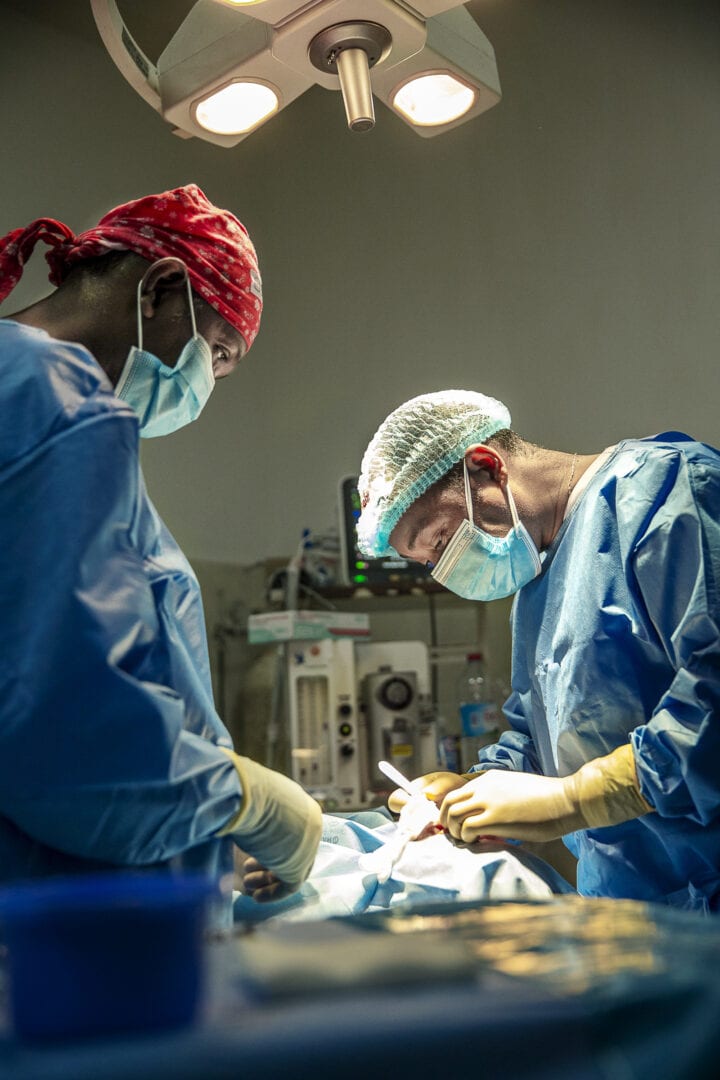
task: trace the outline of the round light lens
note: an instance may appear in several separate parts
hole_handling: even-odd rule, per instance
[[[195,116],[198,123],[207,130],[219,134],[241,134],[252,130],[277,110],[279,105],[278,96],[274,90],[263,83],[243,81],[237,81],[229,84],[198,103],[195,110]]]
[[[475,101],[475,91],[470,87],[453,76],[444,72],[420,76],[409,81],[398,90],[393,99],[392,105],[411,122],[420,126],[434,126],[448,123],[457,119],[468,111]]]

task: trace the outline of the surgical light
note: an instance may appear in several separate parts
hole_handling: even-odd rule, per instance
[[[155,63],[148,58],[127,29],[116,0],[90,0],[94,18],[107,51],[130,84],[184,138],[196,136],[221,146],[232,147],[315,84],[342,93],[348,126],[353,131],[367,131],[375,125],[374,98],[379,100],[424,138],[444,132],[494,106],[500,99],[500,88],[493,48],[463,5],[450,0],[196,0]]]
[[[278,110],[279,102],[278,96],[272,88],[264,84],[245,81],[235,81],[199,101],[195,107],[195,118],[202,128],[215,134],[247,134]]]
[[[414,78],[403,85],[394,95],[392,101],[393,106],[414,124],[431,126],[446,124],[463,116],[471,107],[476,97],[473,89],[453,76],[445,73],[435,73]]]

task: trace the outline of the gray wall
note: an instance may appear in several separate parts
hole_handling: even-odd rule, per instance
[[[453,385],[483,389],[507,401],[519,432],[546,445],[591,452],[625,436],[678,427],[720,444],[718,400],[718,282],[720,278],[720,27],[717,3],[676,0],[478,0],[468,5],[495,47],[504,94],[503,102],[484,116],[434,141],[419,139],[380,104],[375,131],[353,136],[346,129],[339,95],[316,87],[233,151],[178,138],[123,80],[104,51],[84,0],[1,2],[2,188],[0,234],[41,215],[56,216],[80,232],[111,204],[193,180],[246,221],[259,250],[267,303],[261,333],[243,368],[218,388],[199,423],[174,436],[144,444],[143,456],[150,493],[191,559],[246,563],[292,551],[304,525],[320,529],[334,521],[337,478],[356,469],[367,441],[386,412],[411,395]],[[26,303],[46,287],[40,249],[3,315]]]

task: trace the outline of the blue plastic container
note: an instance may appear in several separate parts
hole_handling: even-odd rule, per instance
[[[123,872],[60,878],[6,888],[0,892],[0,921],[8,955],[10,1012],[17,1035],[27,1039],[59,1039],[171,1028],[190,1024],[196,1016],[203,983],[203,941],[209,900],[218,886],[206,876]]]

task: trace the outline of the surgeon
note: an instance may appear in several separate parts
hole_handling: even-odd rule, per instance
[[[534,446],[512,431],[509,411],[501,402],[474,391],[448,390],[416,397],[400,406],[382,423],[364,454],[359,482],[362,510],[358,525],[360,548],[369,556],[399,555],[429,565],[433,578],[467,600],[488,601],[513,594],[512,694],[504,707],[510,727],[494,745],[482,748],[471,778],[435,773],[416,782],[441,806],[440,819],[455,840],[469,843],[486,834],[537,842],[562,837],[577,859],[577,889],[584,895],[642,899],[704,911],[720,911],[720,453],[678,432],[624,441],[595,455],[570,454]],[[403,804],[399,791],[390,798],[394,810]]]
[[[321,834],[321,809],[296,783],[236,753],[213,704],[201,599],[195,575],[146,495],[140,468],[138,437],[163,436],[197,419],[217,381],[230,374],[245,356],[258,331],[263,302],[256,253],[244,226],[193,184],[115,207],[94,227],[77,235],[54,219],[41,219],[0,239],[0,301],[10,293],[38,241],[46,243],[53,292],[0,324],[0,881],[113,867],[178,867],[220,876],[232,871],[236,844],[272,877],[272,888],[255,892],[260,901],[297,889],[311,869]]]

